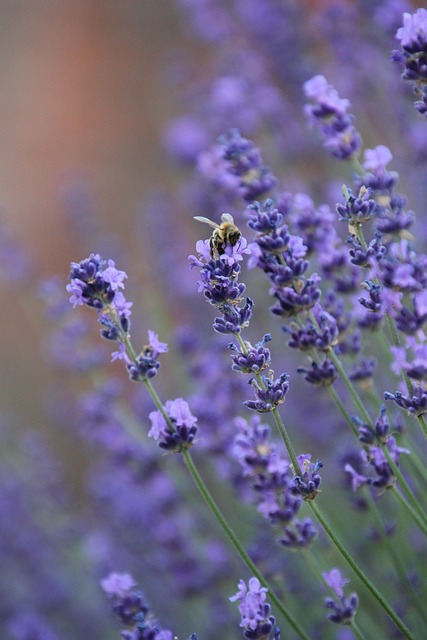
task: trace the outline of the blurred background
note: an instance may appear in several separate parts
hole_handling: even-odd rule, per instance
[[[68,274],[70,260],[82,259],[87,248],[79,249],[64,215],[63,190],[75,182],[86,187],[105,234],[116,233],[126,242],[131,235],[143,200],[148,191],[165,180],[166,159],[159,143],[163,124],[173,113],[173,105],[165,71],[166,58],[184,41],[173,2],[141,1],[45,1],[24,2],[2,2],[0,8],[2,90],[0,95],[2,159],[0,169],[1,217],[11,234],[16,234],[34,261],[39,275]],[[43,365],[20,309],[13,305],[8,310],[7,326],[19,339],[12,339],[9,331],[2,332],[2,410],[13,409],[18,398],[27,420],[38,410],[39,389],[36,381],[43,372]],[[23,397],[19,390],[24,386],[28,391]]]
[[[233,126],[255,140],[285,190],[306,193],[333,206],[352,170],[327,156],[317,135],[309,130],[303,114],[302,82],[321,72],[350,100],[367,148],[387,143],[395,155],[393,168],[403,172],[400,189],[409,196],[410,208],[421,209],[426,198],[427,132],[412,115],[412,94],[389,59],[402,12],[414,6],[409,2],[228,0],[1,0],[0,7],[0,288],[4,311],[0,341],[0,434],[2,438],[0,480],[0,637],[15,640],[65,640],[92,635],[107,640],[119,638],[119,630],[97,585],[110,570],[131,572],[144,590],[165,627],[174,628],[181,640],[196,630],[204,640],[218,639],[218,624],[224,629],[221,640],[239,637],[236,612],[227,604],[241,575],[202,507],[175,515],[176,505],[192,491],[175,460],[170,474],[171,458],[160,455],[153,443],[138,447],[125,431],[147,431],[150,402],[128,382],[120,364],[110,365],[110,345],[101,342],[94,316],[79,309],[72,313],[65,291],[70,263],[97,251],[128,273],[127,298],[135,302],[132,335],[137,345],[145,344],[147,328],[156,330],[171,346],[158,383],[164,398],[194,395],[194,405],[213,402],[203,417],[215,435],[219,424],[231,425],[242,404],[246,383],[229,376],[227,355],[216,361],[218,346],[211,334],[212,312],[196,292],[197,274],[188,272],[187,261],[197,239],[209,237],[209,231],[191,220],[195,214],[217,219],[223,210],[241,217],[245,203],[232,203],[195,168],[199,154]],[[231,496],[225,507],[243,526],[243,536],[267,567],[273,535]],[[271,319],[267,288],[259,276],[244,274],[259,305],[251,336],[255,343],[268,331],[282,337],[280,324]],[[232,478],[234,471],[220,458],[228,431],[218,445],[207,478],[214,492],[220,477]],[[313,412],[297,395],[305,385],[297,380],[289,406],[293,425],[306,424]],[[335,417],[322,429],[308,433],[325,450],[338,425]],[[311,597],[299,580],[293,560],[282,560],[296,585],[292,597]],[[283,351],[275,365],[295,372],[298,358]],[[205,361],[194,346],[195,335],[210,350]],[[338,637],[314,624],[313,638]],[[201,448],[208,452],[214,438],[206,432]],[[418,225],[420,240],[427,239],[425,224]],[[250,524],[263,542],[255,546]],[[346,444],[336,440],[336,452]]]

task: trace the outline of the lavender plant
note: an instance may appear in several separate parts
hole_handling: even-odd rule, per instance
[[[396,561],[399,580],[407,581],[415,598],[410,607],[396,607],[397,592],[383,591],[343,537],[321,512],[321,461],[312,462],[312,453],[297,454],[280,409],[290,389],[290,376],[286,371],[277,376],[272,368],[270,333],[254,344],[243,338],[254,314],[254,298],[245,295],[246,285],[240,281],[244,256],[250,254],[250,266],[261,268],[268,278],[274,303],[270,312],[288,322],[283,327],[290,348],[309,354],[309,367],[298,367],[306,382],[326,390],[361,448],[358,463],[342,465],[351,478],[353,491],[365,486],[369,492],[368,517],[382,523],[380,499],[388,490],[397,501],[404,536],[409,522],[423,535],[427,535],[427,519],[422,505],[420,483],[426,481],[417,453],[398,445],[395,435],[413,448],[415,439],[393,426],[374,389],[376,359],[366,358],[363,331],[381,337],[381,347],[399,358],[392,368],[402,374],[408,393],[385,391],[383,396],[417,417],[423,432],[427,433],[423,417],[426,409],[424,386],[411,382],[423,380],[423,314],[425,259],[409,242],[407,234],[414,217],[405,211],[405,198],[394,190],[399,176],[386,168],[393,156],[384,144],[365,151],[361,162],[362,138],[348,109],[350,105],[321,74],[304,84],[305,95],[312,102],[304,109],[312,122],[320,127],[326,150],[335,158],[351,163],[353,186],[343,188],[344,202],[336,205],[338,221],[346,223],[349,235],[347,249],[329,212],[316,220],[312,203],[305,197],[312,211],[301,216],[301,195],[296,198],[277,189],[278,181],[264,163],[259,150],[236,130],[220,138],[216,147],[202,158],[204,175],[224,194],[234,212],[239,200],[246,203],[243,214],[255,235],[251,244],[240,234],[228,242],[225,233],[221,245],[206,240],[196,243],[198,255],[190,257],[190,267],[200,269],[199,290],[218,314],[212,325],[217,334],[232,336],[232,371],[253,376],[249,380],[254,396],[243,403],[250,411],[273,416],[285,453],[269,442],[270,429],[259,422],[240,421],[234,452],[253,488],[251,500],[279,534],[278,540],[285,549],[294,549],[311,565],[313,578],[329,586],[336,598],[326,597],[329,620],[339,625],[349,625],[357,638],[365,638],[380,610],[385,618],[380,627],[393,626],[405,638],[416,638],[425,622],[420,597],[401,561]],[[248,590],[242,580],[238,595],[245,638],[281,637],[265,601],[268,579],[258,569],[211,495],[188,450],[197,444],[198,420],[182,397],[162,403],[151,382],[159,369],[159,356],[168,349],[151,330],[148,343],[139,354],[130,340],[130,304],[123,296],[125,273],[116,269],[114,262],[93,254],[88,259],[72,264],[68,288],[74,306],[84,304],[97,310],[101,336],[119,344],[112,358],[124,361],[130,380],[144,384],[157,410],[150,413],[151,428],[148,433],[164,450],[181,455],[202,497],[252,575]],[[365,588],[365,609],[355,593],[346,598],[339,568],[321,572],[316,542],[317,529],[311,518],[295,519],[301,508],[309,509],[323,536],[329,539],[339,562],[347,562]],[[270,598],[296,637],[311,638],[299,615],[286,606],[273,587],[269,586]],[[423,47],[423,10],[408,16],[398,36],[407,50],[409,36]],[[407,344],[420,358],[411,366],[401,345],[401,333],[414,337]],[[401,452],[413,459],[412,466],[401,470]],[[385,553],[395,554],[386,528],[380,535],[387,539]],[[270,191],[272,196],[262,204],[254,199]],[[363,466],[372,468],[373,476],[363,473]],[[138,629],[139,612],[131,619]],[[417,469],[418,483],[410,474]],[[373,234],[368,244],[364,233]],[[380,406],[379,418],[373,417]]]
[[[424,638],[426,631],[426,456],[427,368],[424,326],[427,315],[423,217],[426,125],[425,67],[427,11],[398,0],[328,4],[242,0],[178,0],[188,25],[215,54],[203,75],[188,62],[187,112],[169,124],[164,145],[181,165],[179,193],[155,195],[148,206],[152,241],[145,254],[154,283],[129,302],[125,282],[136,288],[137,268],[124,251],[100,254],[96,243],[87,257],[71,264],[67,289],[73,309],[66,303],[61,279],[44,280],[39,289],[52,329],[45,351],[68,385],[56,409],[58,421],[71,429],[88,458],[84,485],[93,506],[73,523],[68,514],[57,542],[51,540],[48,527],[32,519],[31,504],[20,502],[22,478],[6,465],[4,511],[14,502],[29,522],[28,533],[2,519],[5,534],[2,555],[6,559],[13,545],[47,588],[30,596],[21,576],[3,598],[8,634],[14,639],[73,637],[77,633],[133,640],[241,638],[267,640]],[[72,596],[73,581],[62,580],[64,569],[46,577],[42,566],[69,566],[88,572],[92,590],[100,585],[107,601],[98,619],[84,592],[71,612],[80,624],[62,624],[57,613]],[[28,264],[2,234],[0,263],[16,275],[12,283],[30,279]],[[77,191],[66,206],[83,210],[76,227],[84,242],[98,242],[89,210]],[[189,236],[198,232],[193,215],[217,222],[214,237],[197,240],[193,256]],[[67,513],[68,496],[60,491],[45,513]],[[403,67],[403,83],[389,57],[395,32],[401,47],[391,58]],[[415,114],[404,87],[411,84],[416,93]],[[235,220],[239,232],[228,236],[222,224]],[[142,307],[155,329],[148,329],[135,310]],[[95,314],[103,344],[91,330]],[[28,541],[37,541],[38,563]],[[46,462],[56,488],[62,484]],[[26,607],[19,606],[19,595],[25,593]],[[65,560],[58,550],[71,546]],[[397,190],[400,179],[409,197]]]

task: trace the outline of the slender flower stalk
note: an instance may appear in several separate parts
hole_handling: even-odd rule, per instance
[[[381,593],[363,572],[341,542],[324,516],[315,502],[310,502],[309,505],[329,537],[345,559],[374,597],[380,604],[403,634],[407,639],[415,640],[415,638],[410,630],[388,603]]]
[[[185,451],[183,454],[184,460],[191,476],[206,503],[235,549],[239,556],[252,574],[258,579],[260,583],[269,589],[269,595],[276,608],[282,615],[292,629],[304,640],[308,640],[308,637],[294,618],[287,610],[280,600],[268,586],[268,584],[248,555],[241,544],[238,538],[222,514],[202,479],[195,465],[189,452]]]
[[[323,573],[319,567],[317,562],[311,550],[309,550],[304,556],[309,565],[311,570],[317,577],[319,583],[324,585],[332,594],[336,595],[336,592],[332,588],[329,583],[328,574]],[[358,640],[367,640],[365,635],[360,628],[356,621],[355,615],[353,615],[351,621],[349,623],[350,627]]]
[[[283,421],[277,408],[273,408],[272,413],[277,427],[290,457],[295,473],[301,476],[301,469],[298,462],[297,456],[290,437]],[[247,348],[240,334],[237,334],[236,337],[243,353],[247,354]],[[263,388],[264,383],[259,373],[256,373],[255,377],[259,385]]]
[[[394,566],[397,575],[400,581],[407,591],[410,592],[415,604],[419,616],[427,623],[427,613],[419,595],[408,577],[407,572],[400,558],[399,550],[395,550],[382,517],[371,491],[368,488],[365,492],[369,505],[370,511],[373,515],[377,525],[381,540],[386,548],[390,560]]]

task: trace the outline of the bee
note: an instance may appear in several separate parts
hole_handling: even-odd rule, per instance
[[[233,215],[224,212],[221,217],[221,223],[220,225],[203,216],[195,216],[194,218],[199,221],[207,224],[214,228],[214,230],[210,238],[210,251],[212,259],[217,260],[225,251],[225,246],[228,245],[234,246],[239,240],[241,236],[241,232],[234,222]]]

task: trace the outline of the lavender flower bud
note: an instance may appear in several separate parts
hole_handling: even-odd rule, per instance
[[[213,325],[214,330],[223,334],[235,334],[239,333],[248,326],[252,313],[254,303],[250,298],[246,298],[246,302],[244,306],[240,308],[228,304],[223,306],[221,309],[223,313],[223,318],[215,318]]]
[[[197,418],[191,414],[188,403],[181,398],[171,401],[167,401],[164,407],[164,412],[160,411],[150,412],[149,417],[152,425],[148,435],[158,442],[159,446],[165,450],[177,453],[189,448],[192,446],[197,430]]]
[[[282,328],[285,332],[290,334],[291,338],[288,344],[291,348],[295,348],[304,351],[314,349],[321,351],[328,351],[330,347],[336,345],[338,337],[338,328],[336,320],[327,312],[320,307],[320,305],[316,305],[313,314],[316,320],[316,326],[309,319],[304,327],[300,328],[295,323],[292,327],[284,326]]]
[[[362,186],[357,197],[353,195],[351,189],[344,188],[344,193],[346,200],[345,205],[337,204],[336,208],[340,221],[344,221],[348,223],[349,227],[353,229],[355,225],[368,221],[377,215],[379,211],[379,207],[376,201],[371,197],[373,192],[372,190]]]
[[[352,246],[349,250],[350,262],[356,266],[364,268],[371,268],[376,263],[380,263],[386,252],[386,247],[381,242],[382,234],[377,231],[373,240],[371,241],[366,249],[363,248],[360,240],[352,235],[347,239],[347,243]]]
[[[303,521],[296,520],[293,522],[293,526],[289,526],[284,529],[279,540],[280,544],[291,550],[295,550],[308,549],[317,536],[317,531],[311,519],[308,518]]]
[[[289,388],[289,378],[288,374],[283,373],[278,379],[274,380],[272,378],[272,371],[269,377],[261,376],[262,382],[262,386],[253,378],[250,382],[254,389],[256,400],[252,401],[245,401],[244,403],[248,408],[261,413],[273,411],[278,405],[284,402],[286,394]]]
[[[233,362],[232,369],[242,373],[260,373],[269,367],[271,358],[269,349],[264,346],[266,342],[271,340],[271,334],[266,334],[261,342],[257,343],[254,348],[249,342],[245,342],[246,353],[241,352],[234,343],[230,343],[229,348],[237,353],[231,356]]]
[[[295,475],[289,486],[290,491],[293,495],[300,496],[305,500],[313,500],[318,495],[321,478],[318,473],[319,469],[323,467],[323,463],[318,459],[315,463],[311,463],[311,454],[302,454],[297,457],[302,473],[301,475]]]
[[[427,76],[427,9],[420,8],[414,14],[406,13],[403,14],[403,27],[399,28],[396,34],[397,39],[401,42],[402,51],[394,51],[392,57],[393,61],[404,64],[404,71],[401,78],[414,82],[416,93],[420,96],[420,100],[416,101],[414,105],[417,111],[423,115],[427,115],[427,92],[426,88]]]
[[[275,291],[273,295],[277,299],[277,303],[271,308],[272,313],[284,317],[290,317],[313,307],[320,298],[321,292],[317,285],[320,279],[317,274],[313,274],[305,283],[301,282],[296,288],[290,287],[284,287]]]
[[[324,579],[327,584],[336,594],[336,599],[330,598],[325,598],[325,605],[327,609],[331,609],[332,613],[328,614],[328,619],[337,624],[347,625],[352,623],[358,607],[358,596],[354,592],[348,599],[344,594],[343,587],[349,580],[342,578],[339,569],[335,568],[322,574]]]
[[[414,386],[412,390],[412,395],[405,396],[400,391],[396,391],[395,394],[388,392],[384,392],[384,396],[385,400],[394,400],[398,406],[405,410],[410,414],[416,417],[424,415],[427,411],[427,394],[421,386]]]
[[[303,373],[305,374],[304,378],[307,382],[316,386],[327,386],[333,383],[336,379],[338,374],[334,364],[329,359],[325,359],[320,366],[314,361],[311,364],[310,368],[299,367],[297,370],[298,373]]]
[[[263,162],[260,151],[251,141],[242,137],[237,129],[232,129],[228,135],[222,137],[219,141],[222,147],[222,154],[227,163],[228,169],[232,175],[236,176],[239,180],[239,192],[243,199],[247,201],[251,201],[273,188],[277,181],[269,169]]]
[[[346,99],[341,99],[333,86],[329,84],[323,75],[318,75],[303,84],[306,97],[312,100],[314,104],[305,106],[305,112],[311,121],[317,123],[325,139],[325,146],[332,156],[342,159],[354,157],[358,152],[361,146],[361,138],[353,125],[354,117],[346,113],[351,103]]]
[[[93,254],[79,263],[71,263],[70,283],[66,288],[71,295],[70,300],[74,307],[84,304],[97,310],[102,328],[100,332],[104,338],[115,341],[119,341],[129,331],[132,302],[127,302],[120,289],[124,289],[123,281],[128,275],[123,271],[117,270],[113,260],[104,261],[99,254]]]
[[[101,581],[101,586],[108,597],[112,599],[113,603],[113,609],[119,619],[120,623],[128,629],[121,632],[121,636],[123,640],[173,640],[173,635],[171,631],[167,630],[161,630],[153,616],[142,592],[136,589],[136,584],[129,574],[119,574],[113,573]]]
[[[253,577],[248,580],[248,588],[243,580],[240,580],[238,593],[228,599],[233,602],[238,601],[241,618],[240,627],[244,629],[244,637],[248,640],[275,640],[280,640],[280,633],[275,625],[275,620],[274,616],[270,615],[270,606],[266,601],[267,588],[261,586],[257,578]]]
[[[258,201],[253,202],[248,208],[249,217],[248,226],[259,234],[270,234],[283,224],[283,215],[274,206],[274,202],[271,198],[264,201],[263,209]]]

